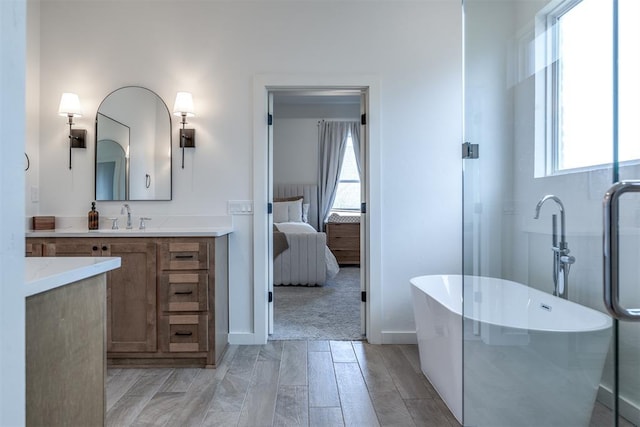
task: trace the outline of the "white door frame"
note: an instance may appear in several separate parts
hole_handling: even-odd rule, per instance
[[[379,90],[379,77],[370,75],[258,75],[254,77],[253,96],[253,136],[254,142],[253,173],[254,224],[253,231],[253,299],[253,344],[266,344],[268,337],[268,313],[269,267],[268,263],[269,243],[269,233],[267,207],[269,194],[268,165],[269,148],[267,119],[269,102],[268,95],[269,91],[284,89],[321,89],[326,88],[365,89],[368,94],[368,118],[369,138],[364,160],[368,173],[365,200],[367,207],[367,218],[364,222],[364,236],[367,242],[364,260],[367,289],[366,322],[367,338],[370,343],[382,344],[382,332],[380,326],[382,307],[381,296],[382,292],[381,279],[381,197],[380,168],[381,152],[379,127],[380,119]]]
[[[268,113],[274,116],[274,102],[275,94],[282,94],[287,93],[293,96],[303,96],[311,94],[316,95],[321,93],[328,97],[339,95],[350,95],[358,98],[358,120],[367,113],[368,105],[368,87],[347,88],[342,87],[286,88],[278,87],[274,88],[270,87],[268,93]],[[361,215],[360,222],[360,232],[358,236],[361,242],[360,249],[360,262],[359,291],[368,292],[368,279],[366,275],[366,257],[367,243],[365,234],[367,215]],[[269,151],[268,158],[268,200],[273,201],[272,191],[274,183],[273,176],[274,144],[273,133],[275,124],[273,121],[268,130]],[[368,143],[368,135],[366,122],[360,125],[360,151],[358,155],[362,159],[366,158],[366,151]],[[367,304],[365,300],[358,304],[360,315],[360,332],[362,336],[366,337]],[[366,193],[368,172],[364,161],[361,165],[361,173],[363,178],[360,186],[361,190],[358,201],[366,201]],[[268,334],[274,334],[274,324],[275,300],[271,297],[268,306]],[[269,268],[268,285],[268,291],[275,296],[273,282],[273,268]],[[268,233],[269,245],[268,261],[273,259],[272,233]],[[273,218],[271,214],[268,219],[268,229],[271,230],[273,225]],[[318,231],[322,231],[323,222],[319,217]],[[267,266],[271,267],[273,263],[267,262]]]

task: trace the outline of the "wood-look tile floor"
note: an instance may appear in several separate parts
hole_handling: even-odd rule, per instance
[[[374,426],[460,426],[420,370],[417,346],[411,345],[372,345],[358,341],[270,341],[267,345],[245,346],[230,346],[217,369],[109,369],[107,376],[107,426]]]

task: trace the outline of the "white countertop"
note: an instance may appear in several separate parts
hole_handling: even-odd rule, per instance
[[[149,228],[141,230],[137,228],[130,229],[122,228],[115,230],[109,228],[90,231],[84,228],[70,228],[42,231],[36,231],[30,230],[26,232],[26,237],[98,237],[102,236],[107,237],[187,237],[218,237],[226,235],[233,231],[233,226],[221,226],[219,227],[179,227]]]
[[[89,231],[87,227],[87,216],[77,217],[55,217],[55,230],[34,231],[28,228],[25,237],[160,237],[220,237],[233,232],[233,218],[229,216],[173,216],[149,215],[153,218],[147,220],[145,229],[139,229],[139,217],[132,216],[132,229],[126,229],[126,217],[114,215],[113,217],[105,216],[101,218],[99,230]],[[112,218],[119,218],[119,229],[112,230]],[[31,224],[31,217],[27,217],[27,224]]]
[[[118,257],[26,257],[25,262],[25,297],[31,296],[115,269],[121,267],[121,259]]]

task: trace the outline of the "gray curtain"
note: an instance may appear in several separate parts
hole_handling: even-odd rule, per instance
[[[360,131],[361,127],[359,123],[355,122],[357,124],[352,127],[351,132],[353,147],[355,154],[356,161],[358,173],[360,177],[360,181],[362,181],[361,163],[360,152]]]
[[[348,135],[351,133],[353,139],[355,140],[355,135],[359,135],[359,122],[323,121],[319,123],[319,146],[320,150],[319,187],[319,197],[321,228],[327,218],[334,200],[341,167],[343,160]]]

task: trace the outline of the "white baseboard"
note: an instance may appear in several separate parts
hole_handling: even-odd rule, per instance
[[[382,344],[417,344],[417,336],[415,331],[381,331],[382,339]]]
[[[229,344],[236,345],[245,345],[264,344],[262,343],[255,343],[255,333],[234,333],[230,332],[228,335]]]
[[[383,331],[381,334],[382,340],[382,344],[417,344],[417,337],[415,331]],[[254,333],[235,333],[231,332],[228,336],[229,344],[236,345],[246,345],[265,344],[262,342],[256,342],[256,337]]]
[[[623,397],[621,397],[619,404],[620,415],[635,425],[640,425],[640,408]],[[597,397],[598,401],[609,408],[613,408],[613,401],[614,399],[612,391],[602,385],[599,386]]]
[[[415,331],[384,331],[381,333],[382,339],[382,344],[417,344],[417,337]],[[229,344],[236,345],[248,345],[263,344],[265,343],[255,341],[256,337],[254,333],[235,333],[231,332],[228,336]]]

